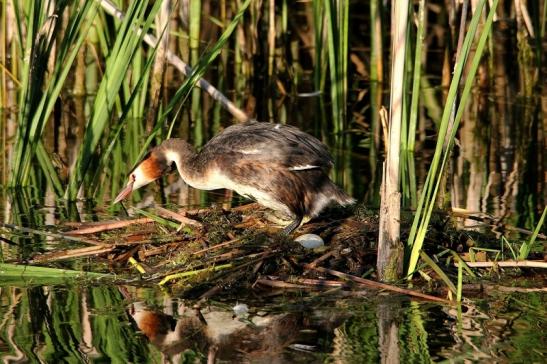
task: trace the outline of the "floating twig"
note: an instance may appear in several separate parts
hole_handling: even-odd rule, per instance
[[[256,279],[255,284],[259,284],[275,288],[291,289],[295,288],[314,289],[333,288],[348,287],[349,285],[344,282],[330,280],[316,279],[298,278],[294,280],[294,283],[281,280],[267,279]]]
[[[114,244],[114,245],[119,246],[123,246],[140,245],[158,243],[156,244],[165,243],[173,243],[180,242],[185,240],[185,237],[181,236],[166,236],[168,237],[156,238],[146,239],[142,240],[130,241],[126,241]]]

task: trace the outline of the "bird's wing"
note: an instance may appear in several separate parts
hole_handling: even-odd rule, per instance
[[[204,159],[217,158],[222,155],[223,163],[230,163],[230,161],[246,164],[259,163],[264,165],[268,164],[294,171],[316,168],[327,170],[333,166],[332,157],[324,144],[314,137],[294,127],[285,125],[268,123],[248,123],[231,126],[222,133],[213,138],[200,153]]]

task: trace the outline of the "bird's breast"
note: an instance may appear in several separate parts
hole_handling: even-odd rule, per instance
[[[212,190],[226,188],[232,189],[228,185],[231,185],[232,181],[218,170],[210,170],[200,175],[194,174],[179,170],[180,175],[187,184],[194,188],[204,190]]]
[[[256,200],[259,203],[264,206],[275,210],[280,211],[289,216],[293,214],[288,207],[288,206],[281,202],[279,200],[272,191],[241,181],[237,181],[227,176],[219,170],[215,169],[204,173],[203,176],[195,176],[181,174],[182,177],[187,184],[194,188],[204,190],[227,189],[237,192],[239,195]]]

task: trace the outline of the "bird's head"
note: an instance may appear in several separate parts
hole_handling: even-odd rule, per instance
[[[171,167],[171,163],[165,158],[165,153],[157,147],[149,152],[143,159],[130,173],[128,182],[126,186],[118,195],[114,200],[114,204],[119,202],[131,194],[133,190],[135,190],[156,180],[164,174],[170,171]]]

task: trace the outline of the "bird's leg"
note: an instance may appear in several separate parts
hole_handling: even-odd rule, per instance
[[[293,232],[293,231],[299,227],[303,219],[303,216],[299,215],[297,215],[293,221],[287,226],[283,229],[281,233],[284,235],[288,235]]]

